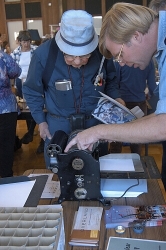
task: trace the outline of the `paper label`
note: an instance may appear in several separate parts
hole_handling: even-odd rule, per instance
[[[98,236],[98,230],[91,230],[90,237],[91,238],[97,238]]]
[[[79,230],[100,230],[100,225],[101,219],[103,208],[101,207],[82,207],[80,206],[78,211],[77,214],[76,220],[75,222],[74,229]]]

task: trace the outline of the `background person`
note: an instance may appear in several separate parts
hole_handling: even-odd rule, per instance
[[[37,46],[31,45],[31,37],[28,31],[25,30],[21,30],[23,31],[20,31],[18,36],[17,39],[19,43],[19,46],[10,54],[20,67],[21,67],[22,71],[21,75],[16,79],[15,83],[17,91],[17,96],[18,96],[23,99],[22,88],[23,83],[25,80],[27,76],[30,62],[33,54]],[[21,141],[24,144],[28,144],[28,143],[33,141],[33,136],[36,123],[33,119],[28,119],[26,120],[28,131],[22,138]]]
[[[12,57],[2,51],[0,51],[0,176],[3,177],[8,177],[13,176],[13,171],[12,171],[14,155],[14,148],[16,132],[17,117],[18,113],[17,108],[17,103],[15,95],[12,92],[11,87],[10,80],[19,76],[21,72],[21,70],[18,65],[12,58]]]
[[[98,37],[94,29],[92,16],[85,11],[81,10],[68,10],[62,16],[60,30],[56,33],[55,40],[49,40],[39,46],[35,52],[31,62],[28,75],[25,83],[23,86],[23,92],[28,105],[35,120],[39,125],[40,135],[45,141],[45,148],[46,148],[55,131],[62,130],[68,134],[72,132],[75,125],[72,118],[80,116],[85,118],[85,129],[100,123],[100,122],[91,116],[91,112],[96,108],[100,95],[98,91],[104,92],[115,99],[119,97],[118,85],[117,84],[115,68],[112,60],[106,61],[101,65],[102,56],[99,52],[98,48]],[[51,54],[56,56],[56,62],[50,79],[45,89],[42,80],[42,76],[48,55],[52,41],[56,41],[57,51],[57,55],[54,53]],[[96,85],[94,84],[100,67],[101,66],[101,70],[99,80]],[[49,168],[49,160],[45,152],[46,167]],[[43,110],[44,103],[47,111],[46,116]],[[114,86],[115,84],[117,87],[117,91]]]
[[[149,93],[149,97],[152,96],[154,91],[156,88],[155,73],[155,69],[154,65],[153,60],[151,60],[147,67],[143,70],[141,70],[138,68],[130,67],[126,65],[122,66],[117,62],[114,62],[117,74],[117,78],[121,96],[122,100],[125,102],[125,106],[129,109],[131,109],[137,106],[144,112],[144,115],[147,115],[147,106],[146,99],[148,99],[148,97],[145,93],[145,90],[148,86]],[[122,149],[122,143],[115,142],[111,142],[113,143],[110,143],[110,152],[113,153],[121,153]],[[141,144],[133,143],[134,144],[130,144],[131,153],[136,153],[140,155],[141,155]]]
[[[125,124],[108,124],[110,125],[103,124],[88,129],[78,134],[68,145],[65,150],[66,153],[72,145],[77,144],[78,148],[83,150],[87,148],[92,149],[93,144],[99,140],[99,139],[111,141],[120,141],[134,143],[144,143],[161,141],[166,139],[166,58],[166,11],[160,11],[158,16],[156,12],[144,6],[125,3],[116,3],[107,13],[104,18],[100,34],[99,47],[102,54],[108,58],[113,56],[116,60],[122,66],[126,65],[135,67],[135,68],[139,67],[142,71],[146,68],[154,54],[157,61],[160,76],[159,93],[159,99],[155,113]]]

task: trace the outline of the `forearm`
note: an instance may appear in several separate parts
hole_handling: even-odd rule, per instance
[[[116,141],[120,141],[132,143],[142,143],[153,142],[157,141],[164,140],[166,139],[166,126],[163,124],[166,124],[166,114],[162,114],[160,115],[152,115],[144,117],[133,122],[123,124],[119,124],[115,125],[116,124],[106,125],[98,125],[100,126],[94,128],[93,134],[95,137],[95,133],[98,138],[99,138],[103,140]]]
[[[64,152],[67,152],[73,145],[77,144],[78,149],[82,149],[83,150],[87,149],[92,150],[94,143],[100,140],[109,141],[111,142],[114,141],[134,143],[142,143],[155,142],[159,141],[166,140],[166,114],[157,115],[153,114],[152,115],[130,122],[123,124],[101,124],[91,128],[87,129],[82,132],[78,133],[77,136],[72,139],[67,146]]]
[[[144,116],[143,117],[132,121],[133,122],[138,122],[138,119],[140,121],[144,120],[145,122],[145,120],[150,118],[157,115],[155,113],[154,114],[153,112],[152,114]]]
[[[43,111],[44,104],[45,102],[44,97],[44,93],[42,81],[41,82],[42,77],[42,73],[43,69],[39,59],[37,55],[34,55],[29,67],[29,71],[25,82],[24,82],[22,90],[24,97],[26,100],[27,104],[29,107],[33,117],[37,124],[39,124],[43,122],[45,122],[45,114]]]
[[[29,90],[27,86],[22,87],[24,88],[24,97],[29,108],[33,118],[35,120],[37,124],[39,124],[46,121],[44,109],[43,106],[44,108],[44,98],[39,94],[41,93],[35,93],[34,91],[33,95],[27,94]]]

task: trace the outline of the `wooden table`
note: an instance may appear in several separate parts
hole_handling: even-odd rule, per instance
[[[66,239],[66,250],[88,250],[92,249],[105,250],[108,242],[108,238],[111,236],[119,237],[119,235],[115,233],[114,229],[105,229],[104,220],[104,212],[102,218],[101,225],[100,238],[100,242],[99,247],[72,247],[68,245],[72,225],[75,211],[77,210],[79,206],[102,206],[101,202],[95,201],[66,201],[62,203],[64,214],[65,235]],[[122,198],[113,202],[112,201],[112,205],[129,205],[133,206],[146,205],[157,205],[166,203],[166,196],[164,188],[161,180],[149,179],[147,180],[148,186],[148,194],[142,194],[136,198]],[[164,221],[162,226],[154,227],[146,227],[142,234],[137,234],[133,232],[132,228],[127,228],[124,234],[121,235],[121,237],[139,238],[146,239],[166,241],[166,221]],[[30,169],[25,172],[24,175],[46,173],[53,173],[49,170],[45,169]],[[39,205],[55,204],[57,200],[55,199],[40,199]],[[55,174],[52,180],[57,180],[57,176]],[[104,207],[104,209],[108,209],[111,207]]]

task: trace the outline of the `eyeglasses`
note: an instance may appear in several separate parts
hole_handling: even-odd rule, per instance
[[[116,59],[115,57],[113,60],[115,62],[121,63],[123,61],[121,60],[120,59],[123,49],[124,45],[124,42],[121,47],[120,51]]]
[[[77,56],[69,55],[64,53],[64,57],[69,61],[73,61],[78,57],[82,60],[85,60],[90,58],[91,54],[84,55],[82,56]]]

